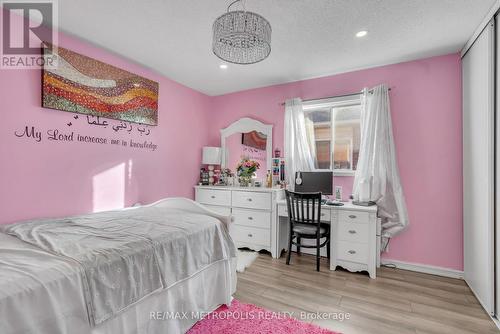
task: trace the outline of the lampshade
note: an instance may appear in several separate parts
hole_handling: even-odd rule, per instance
[[[221,148],[219,147],[203,147],[202,159],[202,163],[204,164],[211,165],[219,165],[221,162]]]

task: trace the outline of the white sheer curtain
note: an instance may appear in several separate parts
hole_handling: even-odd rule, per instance
[[[310,118],[306,117],[304,112],[305,125],[306,127],[306,135],[308,139],[308,144],[311,154],[311,156],[313,160],[313,165],[315,169],[317,166],[316,144],[315,139],[314,127],[314,123]]]
[[[366,201],[370,200],[376,202],[378,207],[378,215],[382,221],[382,249],[385,249],[391,237],[397,234],[407,227],[409,223],[407,210],[397,164],[392,127],[388,89],[386,85],[381,85],[373,88],[372,93],[365,89],[363,93],[363,101],[361,117],[361,142],[353,192],[356,200]]]
[[[312,171],[315,167],[315,160],[314,139],[310,139],[314,132],[309,133],[305,118],[301,98],[294,98],[285,102],[285,139],[284,144],[285,164],[285,168],[287,175],[287,179],[290,189],[294,190],[295,172],[300,171]]]

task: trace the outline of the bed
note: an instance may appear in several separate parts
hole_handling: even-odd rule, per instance
[[[83,334],[140,333],[184,333],[207,313],[222,304],[229,304],[236,287],[236,258],[235,247],[228,233],[229,217],[219,215],[188,199],[174,198],[159,201],[150,205],[68,218],[36,220],[0,226],[0,334],[27,333],[47,334],[70,333]]]

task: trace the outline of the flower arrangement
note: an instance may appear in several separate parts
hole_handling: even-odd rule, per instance
[[[260,167],[260,165],[257,161],[251,160],[247,158],[243,158],[238,164],[236,168],[237,174],[239,178],[240,185],[243,186],[248,186],[250,183],[252,178],[256,172]]]
[[[260,164],[256,161],[251,160],[247,158],[243,158],[238,164],[236,169],[238,174],[238,176],[244,176],[248,175],[249,176],[253,176],[256,171],[260,168]]]

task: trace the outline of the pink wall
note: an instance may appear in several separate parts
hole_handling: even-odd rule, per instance
[[[208,137],[206,126],[211,102],[209,97],[172,81],[116,56],[60,33],[59,45],[159,82],[159,126],[150,128],[151,132],[149,136],[142,135],[134,129],[131,133],[113,131],[110,126],[120,122],[111,120],[107,128],[89,125],[82,114],[77,121],[73,117],[77,114],[41,108],[41,74],[39,70],[0,70],[0,110],[1,114],[0,129],[0,223],[7,223],[25,219],[71,215],[127,206],[137,202],[148,203],[169,196],[193,197],[193,185],[198,181],[201,158],[201,147],[206,144]],[[155,151],[145,149],[75,142],[57,142],[46,140],[47,130],[58,129],[63,132],[116,139],[141,142],[147,140],[159,146]],[[33,138],[15,137],[15,132],[22,133],[26,125],[42,132],[44,139],[38,143]]]
[[[447,55],[331,76],[239,92],[213,98],[213,109],[210,134],[211,144],[219,144],[219,129],[242,117],[251,117],[274,125],[273,140],[276,146],[283,148],[283,124],[284,110],[280,104],[287,98],[298,97],[305,99],[319,98],[355,92],[382,83],[388,84],[392,89],[390,94],[395,141],[401,177],[406,197],[411,225],[406,231],[392,240],[385,258],[463,270],[462,219],[462,171],[461,102],[461,67],[459,54]],[[342,185],[345,194],[349,193],[352,186],[351,178],[338,178],[335,183]]]

